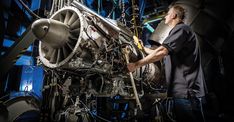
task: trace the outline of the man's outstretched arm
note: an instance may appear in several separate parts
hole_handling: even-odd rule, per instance
[[[145,47],[144,46],[144,51],[148,54],[150,54],[154,52],[155,50]]]
[[[169,53],[168,52],[167,48],[166,48],[162,46],[158,47],[158,48],[154,50],[150,50],[151,53],[149,55],[142,59],[134,63],[130,63],[127,65],[128,69],[130,72],[134,71],[138,68],[150,63],[152,63],[160,60],[165,56]]]

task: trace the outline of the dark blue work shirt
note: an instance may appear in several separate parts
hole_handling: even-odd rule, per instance
[[[179,23],[171,30],[168,36],[164,41],[162,45],[163,46],[168,49],[169,53],[164,59],[165,69],[166,80],[168,84],[168,96],[170,97],[181,98],[188,98],[188,96],[204,97],[205,93],[205,85],[203,73],[201,66],[200,52],[198,40],[196,38],[194,33],[189,26],[184,24],[185,23]]]

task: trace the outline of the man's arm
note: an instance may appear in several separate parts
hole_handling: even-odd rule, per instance
[[[167,48],[166,48],[162,46],[159,47],[151,52],[149,55],[142,59],[134,63],[129,63],[128,66],[127,65],[129,71],[131,72],[136,70],[136,69],[145,65],[148,64],[161,60],[162,58],[168,54],[168,52]]]
[[[144,47],[144,51],[148,54],[150,54],[154,52],[154,50],[146,47]]]
[[[144,51],[148,54],[149,54],[153,53],[154,49],[152,49],[145,47],[144,46],[142,40],[139,39],[135,36],[133,36],[134,42],[136,42],[138,44],[139,43],[140,44],[142,48],[144,48]]]
[[[160,46],[152,45],[153,46],[149,48],[145,47],[144,46],[144,51],[148,54],[150,54],[154,52],[154,50],[158,48]]]

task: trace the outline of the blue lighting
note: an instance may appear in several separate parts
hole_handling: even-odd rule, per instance
[[[3,44],[4,47],[11,47],[14,43],[14,41],[8,39],[4,39]]]
[[[14,43],[14,41],[9,39],[4,39],[3,44],[4,47],[11,47]],[[32,45],[28,47],[27,50],[28,52],[32,52],[33,50],[33,46]]]
[[[23,7],[21,3],[17,0],[15,0],[16,4],[18,5],[20,9],[23,9]],[[32,19],[31,15],[26,11],[25,12],[25,13],[30,20]],[[26,2],[25,4],[27,4]],[[30,9],[30,6],[29,7]]]
[[[33,57],[29,56],[26,56],[25,55],[21,56],[16,62],[16,65],[33,65],[34,64],[34,60]],[[14,41],[9,39],[4,39],[3,44],[4,47],[11,47],[14,43]],[[29,46],[27,50],[28,52],[32,52],[33,50],[33,46]],[[6,52],[1,52],[1,55],[4,55],[5,53]]]
[[[16,61],[15,65],[33,65],[34,64],[34,60],[33,57],[22,55],[24,56],[22,56]]]
[[[21,91],[25,91],[32,92],[38,96],[40,98],[42,98],[42,94],[43,80],[43,69],[42,67],[32,66],[23,66],[22,71],[20,86],[19,90]]]
[[[21,25],[18,31],[17,32],[17,36],[21,36],[26,30],[26,27]]]
[[[34,11],[40,8],[40,6],[41,0],[32,0],[32,3],[30,8],[33,12]]]
[[[121,112],[119,117],[123,120],[126,118],[127,114],[126,112],[128,109],[129,104],[127,102],[125,103],[120,103],[114,102],[113,105],[113,110],[116,111],[116,110],[119,111],[124,111],[122,112]],[[115,100],[123,99],[118,95],[113,98]],[[112,115],[111,119],[114,120],[118,119],[117,118],[117,117],[118,116]]]
[[[26,56],[25,55],[21,56],[16,62],[16,65],[33,65],[34,64],[34,60],[33,57],[29,56]],[[11,47],[14,43],[14,41],[13,40],[5,39],[4,38],[3,45],[5,47]],[[28,52],[32,52],[33,51],[33,47],[31,45],[27,50]],[[4,55],[5,53],[6,52],[1,52],[1,55]]]

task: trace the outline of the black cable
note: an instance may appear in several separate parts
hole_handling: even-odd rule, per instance
[[[116,6],[113,6],[112,9],[108,15],[107,18],[110,18],[111,14],[113,13],[116,8]]]
[[[84,31],[89,38],[93,41],[97,48],[98,47],[99,47],[96,41],[88,34],[87,29],[89,27],[85,28],[84,27]]]
[[[30,9],[22,0],[18,0],[22,5],[29,13],[30,15],[38,19],[42,18],[40,17],[32,11]]]

